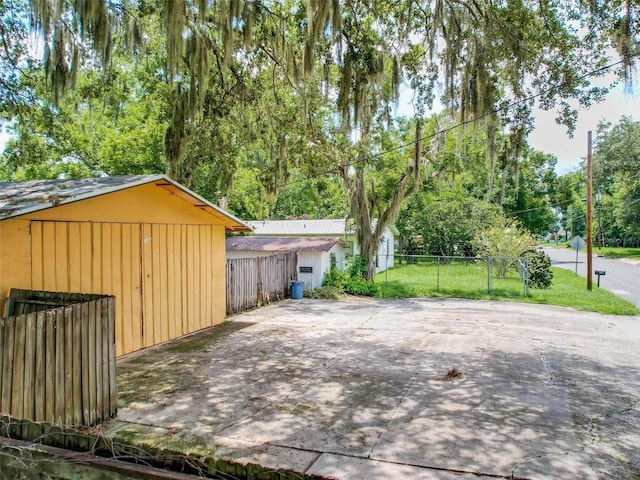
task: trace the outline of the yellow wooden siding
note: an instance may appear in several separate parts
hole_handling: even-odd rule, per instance
[[[153,183],[123,190],[106,195],[89,198],[76,202],[57,206],[29,214],[29,219],[48,221],[77,221],[113,223],[183,224],[218,224],[223,225],[230,220],[222,214],[217,212],[209,213],[180,198],[168,190]]]
[[[32,274],[31,287],[35,289],[107,294],[116,296],[116,346],[118,355],[155,345],[224,321],[225,300],[224,256],[212,247],[224,239],[224,227],[209,225],[180,225],[33,221],[31,225]]]
[[[9,293],[10,288],[18,288],[27,289],[31,288],[31,257],[30,224],[29,220],[19,219],[9,219],[0,222],[0,317],[3,313],[5,300]]]

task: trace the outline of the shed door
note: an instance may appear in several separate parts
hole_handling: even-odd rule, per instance
[[[32,289],[107,294],[116,296],[116,352],[118,356],[166,341],[212,325],[212,305],[211,248],[212,234],[210,225],[174,225],[36,221],[31,221],[32,260]]]

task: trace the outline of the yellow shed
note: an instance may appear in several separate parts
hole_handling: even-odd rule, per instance
[[[223,322],[226,307],[225,254],[225,231],[251,231],[246,224],[164,175],[109,177],[70,180],[53,180],[22,182],[0,182],[0,309],[3,313],[10,288],[116,295],[116,350],[118,356],[161,343]]]

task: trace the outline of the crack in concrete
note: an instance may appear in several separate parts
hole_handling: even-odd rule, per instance
[[[610,412],[606,414],[603,418],[611,418],[616,416],[623,415],[635,409],[636,407],[640,402],[640,398],[637,399],[633,401],[632,401],[630,405],[622,410]]]
[[[572,452],[568,451],[557,453],[548,453],[536,455],[531,456],[524,459],[520,462],[516,464],[511,471],[511,475],[508,478],[511,480],[526,480],[528,477],[522,477],[516,476],[516,470],[531,461],[537,459],[549,457],[554,457],[567,456]]]
[[[415,463],[398,461],[375,458],[371,458],[368,456],[330,452],[320,452],[323,454],[328,454],[340,457],[362,460],[369,460],[384,464],[401,466],[412,467],[441,472],[453,473],[459,475],[472,475],[476,478],[493,478],[509,480],[528,480],[530,479],[515,477],[515,478],[510,475],[506,475],[486,473],[479,471],[475,471],[460,469],[440,467]],[[283,448],[293,448],[297,450],[315,453],[318,451],[294,447],[288,447],[284,445],[277,445]],[[312,466],[320,459],[318,458],[313,462]],[[306,473],[311,467],[304,472]]]
[[[632,411],[640,404],[640,398],[633,401],[629,406],[617,411],[611,411],[603,415],[596,416],[589,418],[589,427],[588,434],[592,437],[591,444],[595,444],[600,437],[596,431],[599,427],[598,422],[606,419],[610,419],[617,416],[623,415]]]
[[[544,342],[542,339],[532,338],[539,342],[539,355],[544,366],[548,374],[548,379],[545,386],[550,386],[555,384],[555,380],[551,366],[545,355],[544,346]]]
[[[393,410],[387,421],[382,427],[381,431],[366,457],[366,458],[371,459],[371,456],[387,429],[390,423],[395,417],[397,412],[414,384],[419,374],[414,372],[409,383],[405,389],[399,401]]]

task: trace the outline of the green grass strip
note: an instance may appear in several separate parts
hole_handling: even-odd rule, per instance
[[[460,261],[449,264],[442,264],[438,267],[437,263],[432,262],[409,265],[400,265],[376,275],[375,281],[382,285],[382,298],[450,297],[476,299],[511,300],[533,303],[570,307],[580,310],[605,314],[626,315],[640,314],[640,310],[632,304],[608,291],[593,285],[593,291],[586,290],[586,279],[562,268],[552,267],[554,274],[552,287],[545,289],[529,289],[529,296],[525,297],[523,284],[515,272],[509,272],[506,279],[488,278],[486,262],[468,263]],[[491,293],[488,293],[488,281],[491,281]]]

